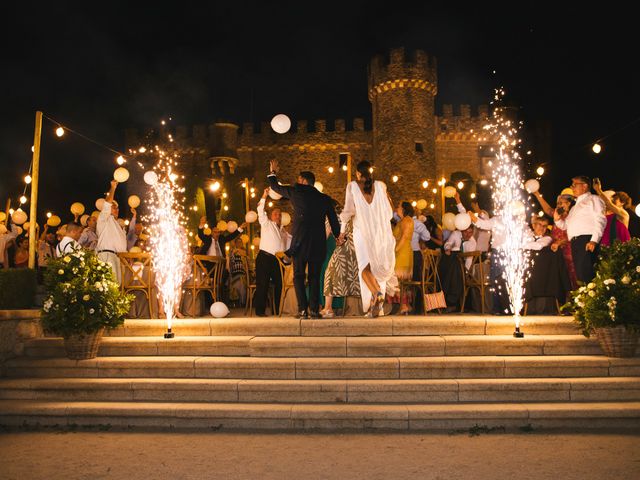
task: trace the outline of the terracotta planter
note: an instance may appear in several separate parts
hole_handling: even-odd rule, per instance
[[[634,357],[638,344],[638,334],[630,332],[623,326],[616,327],[610,327],[596,328],[595,330],[600,345],[605,354],[610,357]]]
[[[102,327],[99,331],[89,334],[72,335],[64,338],[64,345],[69,359],[79,360],[95,358],[97,355],[99,347],[104,330]]]

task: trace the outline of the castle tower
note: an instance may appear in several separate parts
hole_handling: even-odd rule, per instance
[[[368,75],[368,95],[372,105],[374,162],[376,171],[375,176],[387,184],[393,201],[418,199],[426,196],[421,184],[426,179],[431,180],[436,178],[435,122],[434,98],[437,93],[436,59],[419,50],[407,59],[403,48],[391,50],[388,61],[382,56],[374,57],[371,62]],[[394,175],[400,177],[397,183],[391,182]]]

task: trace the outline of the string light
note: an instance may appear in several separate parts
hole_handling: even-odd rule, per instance
[[[242,182],[241,186],[243,189],[246,188],[246,183],[244,182]]]
[[[540,176],[542,176],[545,172],[545,171],[544,167],[541,166],[536,169],[536,173]]]
[[[422,186],[424,189],[428,188],[429,184],[427,180],[425,180],[422,182]]]
[[[144,153],[148,150],[143,146],[141,146],[138,150],[139,153]]]
[[[58,137],[62,137],[65,133],[65,131],[63,127],[60,126],[56,128],[55,133]]]
[[[396,175],[393,175],[392,177],[392,181],[393,183],[397,183],[399,179],[400,178]]]
[[[430,204],[430,209],[435,209],[435,204],[433,203]]]
[[[437,192],[437,188],[433,188],[432,191],[432,193],[436,194]]]
[[[251,193],[254,193],[255,192],[255,188],[253,187],[251,187],[250,190]]]
[[[460,190],[464,188],[464,183],[461,181],[457,183],[457,186],[459,190]]]
[[[592,147],[592,151],[596,154],[598,154],[601,152],[602,148],[600,144],[596,142]]]
[[[268,201],[268,206],[271,207],[273,207],[273,203],[271,200],[269,203]]]
[[[544,215],[544,210],[543,212],[542,210],[538,212],[538,216],[541,217],[545,216]]]
[[[15,210],[12,208],[9,209],[9,214],[12,215],[13,215],[13,214]]]
[[[31,175],[27,174],[26,176],[25,174],[24,180],[25,184],[29,185],[32,181],[32,179]]]
[[[119,155],[116,160],[116,161],[118,165],[123,165],[125,162],[125,158],[121,155]]]
[[[47,212],[46,215],[47,218],[51,218],[52,214],[51,212]]]
[[[345,165],[343,165],[342,168],[343,171],[347,171],[347,166]]]
[[[209,187],[210,191],[215,192],[219,190],[221,185],[219,181],[216,181],[209,185]]]
[[[417,206],[417,201],[412,201],[411,204],[414,208],[415,207]]]
[[[475,193],[471,193],[470,196],[471,199],[475,199],[476,198],[476,194]]]
[[[224,211],[228,211],[229,209],[229,207],[225,205],[224,208],[223,206]]]
[[[480,183],[482,186],[486,186],[488,183],[489,182],[485,179],[482,179],[480,182]]]
[[[334,172],[334,168],[335,167],[332,166],[328,167],[328,172],[331,174],[335,173]]]
[[[27,201],[27,197],[24,195],[22,195],[19,200],[20,202],[20,204],[25,204]]]

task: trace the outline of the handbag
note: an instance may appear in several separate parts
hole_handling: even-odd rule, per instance
[[[436,268],[435,272],[436,280],[436,289],[438,283],[440,286],[440,291],[432,293],[428,293],[424,294],[425,310],[429,311],[437,309],[446,309],[447,307],[444,292],[442,291],[442,287],[437,270]]]

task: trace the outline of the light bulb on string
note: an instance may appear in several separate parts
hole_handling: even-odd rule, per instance
[[[536,169],[536,173],[540,176],[542,176],[543,175],[545,171],[544,167],[541,166]]]
[[[393,183],[397,183],[399,179],[398,175],[393,175],[392,177],[392,181]]]
[[[331,174],[335,173],[334,172],[334,168],[335,167],[332,166],[328,167],[328,172]]]
[[[27,174],[26,176],[25,174],[24,180],[25,184],[29,185],[32,181],[32,179],[31,175]]]
[[[19,198],[20,204],[25,204],[27,201],[27,197],[23,195]]]
[[[343,171],[347,171],[347,166],[345,165],[343,165],[342,168]]]
[[[243,189],[246,188],[246,184],[247,183],[243,182],[242,181],[241,186]]]
[[[480,183],[482,186],[486,186],[488,183],[489,182],[485,179],[482,179],[480,182]]]
[[[422,186],[424,189],[428,188],[429,184],[430,183],[426,180],[425,179],[422,183]]]
[[[273,207],[273,202],[269,201],[271,202],[268,202],[268,206],[271,207]]]
[[[119,165],[123,165],[125,162],[125,158],[121,155],[119,155],[116,159],[117,164]]]
[[[210,191],[215,192],[219,190],[221,185],[219,181],[214,181],[216,182],[211,183],[209,187]]]
[[[223,206],[224,211],[228,211],[229,209],[229,207],[225,205],[224,208]]]
[[[222,198],[226,199],[228,196],[229,195],[225,192],[222,193]]]
[[[55,133],[58,137],[62,137],[65,133],[64,127],[58,126],[55,131]]]
[[[47,212],[46,215],[47,218],[51,218],[52,214],[51,212]]]
[[[436,194],[437,192],[437,188],[433,188],[432,191],[432,193]]]
[[[464,188],[464,183],[461,181],[457,183],[457,188],[460,190]]]
[[[592,147],[592,151],[596,154],[598,154],[601,152],[602,148],[600,144],[596,142],[597,143],[594,143]]]

